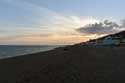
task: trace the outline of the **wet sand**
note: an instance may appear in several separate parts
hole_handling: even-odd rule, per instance
[[[93,47],[91,46],[89,47],[81,45],[72,45],[74,46],[61,47],[50,51],[33,54],[29,55],[21,56],[5,59],[0,60],[0,83],[125,83],[125,47]]]

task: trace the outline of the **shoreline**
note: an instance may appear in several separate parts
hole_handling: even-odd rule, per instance
[[[60,46],[17,46],[13,45],[15,46],[11,46],[5,45],[7,46],[0,46],[0,59],[4,59],[18,56],[28,55],[37,53],[42,52],[43,52],[55,49],[56,48]]]

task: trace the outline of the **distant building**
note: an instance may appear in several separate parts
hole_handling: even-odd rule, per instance
[[[103,41],[102,45],[120,45],[121,44],[120,40],[121,41],[119,37],[112,37],[110,36],[108,37],[103,40],[101,41]]]
[[[101,45],[125,45],[125,31],[123,31],[121,32],[116,34],[110,35],[100,38],[88,41],[87,43],[86,41],[86,45],[96,45],[94,46]]]

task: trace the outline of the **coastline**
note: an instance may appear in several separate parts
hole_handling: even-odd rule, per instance
[[[14,58],[1,59],[0,62],[0,83],[110,83],[123,83],[125,82],[124,78],[125,74],[125,65],[124,67],[125,59],[125,55],[124,51],[125,47],[90,47],[79,45],[72,45],[74,46],[69,46],[57,48],[56,49],[44,52],[36,53],[28,55],[13,57]]]
[[[49,46],[45,45],[38,45],[40,46],[36,45],[28,45],[30,46],[26,45],[3,45],[1,46],[0,44],[0,59],[4,59],[5,58],[19,56],[32,54],[40,52],[48,51],[58,47],[60,46],[58,46],[54,45],[56,46],[52,45],[54,46],[50,45],[51,46],[47,45]]]

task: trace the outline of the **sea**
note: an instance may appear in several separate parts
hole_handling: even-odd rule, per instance
[[[55,45],[57,46],[45,45],[0,45],[0,59],[11,57],[20,56],[28,54],[36,53],[41,52],[48,51],[58,47],[61,47],[59,46]]]

